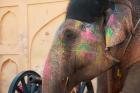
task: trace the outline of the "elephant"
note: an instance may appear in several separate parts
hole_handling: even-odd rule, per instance
[[[129,45],[128,45],[125,53],[124,53],[122,58],[119,59],[123,62],[122,63],[115,66],[105,73],[99,76],[98,79],[98,86],[97,93],[140,93],[140,90],[138,86],[140,85],[140,78],[139,74],[140,68],[139,70],[140,62],[140,38],[139,40],[140,32],[140,23],[139,25],[140,12],[139,14],[140,9],[139,4],[140,6],[140,1],[138,0],[129,0],[132,6],[132,15],[133,23],[135,26],[132,32],[132,36],[133,35],[130,41],[129,40]],[[120,48],[124,48],[125,43],[126,42],[122,43],[122,47]],[[117,72],[120,71],[119,73]]]
[[[136,25],[137,30],[133,30],[133,25],[132,14],[136,12],[131,10],[133,5],[131,1],[125,0],[121,1],[117,0],[110,1],[106,0],[71,0],[68,6],[65,20],[56,33],[51,50],[50,51],[45,64],[43,74],[42,93],[70,93],[73,87],[80,83],[82,81],[87,81],[99,76],[119,64],[124,67],[125,64],[125,69],[132,66],[133,69],[135,69],[134,65],[136,64],[136,68],[138,68],[139,58],[140,54],[139,49],[140,44],[138,43],[139,39],[139,31]],[[129,76],[129,72],[127,77],[122,90],[122,93],[140,93],[138,92],[128,92],[127,81],[133,76]],[[105,84],[99,84],[101,87]],[[139,70],[134,72],[137,74]],[[135,78],[139,78],[138,74]],[[134,0],[139,3],[140,1]],[[114,93],[113,91],[109,93]],[[135,48],[136,54],[134,51]],[[134,89],[131,90],[135,91]],[[133,84],[136,85],[138,84]],[[104,93],[106,92],[101,92]]]

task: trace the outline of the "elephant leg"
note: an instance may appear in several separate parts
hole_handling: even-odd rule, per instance
[[[140,93],[140,62],[138,62],[132,66],[128,69],[128,73],[125,81],[124,84],[123,88],[121,93]]]

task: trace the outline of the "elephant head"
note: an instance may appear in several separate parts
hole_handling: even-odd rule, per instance
[[[116,28],[118,28],[117,31],[121,31],[128,30],[131,28],[128,29],[128,24],[130,24],[132,20],[131,19],[130,15],[131,13],[129,7],[127,12],[126,13],[122,12],[116,12],[113,16],[115,19],[113,24],[111,25],[107,21],[108,25],[104,26],[104,22],[106,18],[101,12],[100,16],[98,15],[93,17],[93,21],[92,22],[84,20],[81,19],[74,15],[75,16],[68,16],[64,22],[58,30],[55,36],[55,38],[53,44],[46,62],[43,74],[43,93],[69,93],[74,86],[81,82],[81,81],[90,80],[94,78],[107,70],[117,63],[119,61],[116,59],[120,58],[120,53],[121,55],[122,50],[117,47],[116,47],[112,49],[111,47],[111,52],[109,52],[105,50],[107,46],[106,45],[106,36],[108,36],[108,32],[110,35],[110,30],[106,29],[104,32],[104,28],[109,28],[116,31],[115,27]],[[121,11],[127,8],[127,6],[123,5],[122,6],[118,4],[118,6],[116,5],[119,11]],[[112,57],[109,53],[113,54],[116,58]],[[86,12],[89,16],[90,12],[90,11],[86,11]],[[113,17],[109,17],[109,22],[111,19]],[[111,34],[117,34],[112,31]],[[126,18],[124,19],[123,15],[124,16],[125,14]],[[86,2],[89,0],[82,0]],[[122,43],[122,38],[121,40],[119,43]],[[70,7],[67,9],[69,10],[71,8]],[[67,16],[68,15],[69,12],[67,12]],[[71,6],[71,2],[70,5],[68,5]],[[72,11],[74,11],[73,8]]]

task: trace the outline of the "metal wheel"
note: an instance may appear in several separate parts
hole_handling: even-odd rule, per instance
[[[94,88],[93,90],[92,82],[90,81],[86,81],[88,82],[83,82],[81,83],[77,93],[84,93],[85,88],[87,87],[87,92],[85,93],[94,93]]]
[[[41,89],[42,83],[41,76],[37,73],[33,71],[24,71],[20,73],[14,78],[14,79],[11,84],[9,88],[8,93],[41,93]]]

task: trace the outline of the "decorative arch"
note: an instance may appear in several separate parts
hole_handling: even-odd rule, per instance
[[[1,70],[0,71],[3,72],[7,67],[8,69],[6,69],[12,71],[10,69],[15,69],[16,74],[18,71],[18,67],[16,63],[16,62],[9,58],[2,62],[3,64],[1,66]]]
[[[0,73],[1,71],[0,76],[0,78],[2,86],[1,87],[1,91],[2,93],[6,93],[8,89],[10,84],[8,83],[11,82],[17,73],[18,69],[18,67],[16,63],[16,61],[15,63],[12,59],[8,58],[10,59],[5,60],[1,66]]]
[[[18,28],[17,24],[17,20],[16,16],[13,12],[9,11],[7,11],[2,17],[0,21],[0,44],[5,45],[11,45],[15,44],[13,45],[17,44],[18,37],[17,36],[17,26]]]

